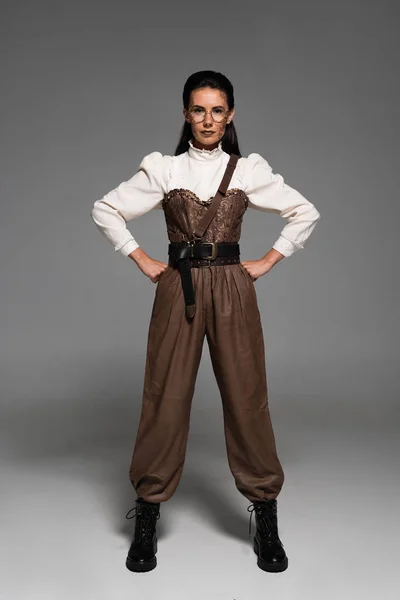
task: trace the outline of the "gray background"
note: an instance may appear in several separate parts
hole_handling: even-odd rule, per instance
[[[398,228],[399,213],[395,169],[398,165],[398,10],[395,2],[337,1],[205,3],[62,2],[2,2],[1,192],[1,390],[2,530],[0,598],[8,599],[120,598],[250,600],[265,593],[280,599],[395,598],[398,476]],[[212,373],[206,341],[196,387],[185,469],[176,495],[160,508],[158,569],[142,576],[127,572],[124,563],[134,524],[123,517],[136,498],[127,477],[140,411],[147,333],[155,287],[129,258],[122,257],[101,237],[89,215],[94,201],[135,173],[142,157],[153,150],[172,155],[183,123],[181,93],[186,77],[200,69],[216,69],[229,76],[235,88],[236,124],[243,156],[258,151],[284,179],[314,203],[323,217],[304,248],[255,283],[264,327],[271,413],[286,480],[278,502],[280,534],[290,561],[285,574],[272,575],[259,570],[248,536],[247,500],[237,492],[226,461],[220,397]],[[278,217],[248,210],[241,237],[242,260],[258,259],[269,250],[285,223]],[[139,244],[153,257],[166,262],[167,239],[162,211],[152,211],[129,225]]]

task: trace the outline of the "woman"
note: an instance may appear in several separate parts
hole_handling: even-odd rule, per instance
[[[137,496],[132,517],[136,516],[134,536],[125,565],[132,571],[148,571],[155,568],[157,547],[156,522],[160,515],[160,503],[169,500],[177,488],[184,465],[192,398],[205,335],[208,342],[213,369],[222,399],[225,435],[229,464],[237,488],[251,503],[247,510],[256,514],[256,531],[253,543],[259,568],[271,572],[284,571],[289,563],[278,533],[276,499],[283,485],[284,475],[276,450],[268,403],[263,334],[254,283],[277,263],[303,247],[320,217],[314,205],[285,183],[260,154],[252,153],[246,158],[241,156],[233,120],[235,110],[232,84],[224,75],[213,71],[200,71],[188,77],[183,92],[183,112],[185,121],[174,156],[153,152],[144,157],[136,174],[94,203],[91,215],[99,230],[121,254],[134,260],[141,271],[157,285],[149,329],[141,415],[129,475]],[[243,215],[248,207],[278,214],[287,221],[274,245],[261,259],[239,262],[239,241]],[[169,264],[152,258],[143,251],[126,227],[125,223],[155,208],[164,210],[169,240]],[[219,188],[222,193],[216,213],[200,238],[193,235],[204,222],[204,216]]]

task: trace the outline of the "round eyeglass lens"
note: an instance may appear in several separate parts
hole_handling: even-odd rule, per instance
[[[199,108],[194,108],[189,111],[194,122],[200,122],[204,120],[206,113],[205,109]],[[216,122],[222,122],[225,117],[227,111],[220,108],[216,108],[211,110],[212,119]]]

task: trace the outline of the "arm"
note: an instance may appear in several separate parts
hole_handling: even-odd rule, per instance
[[[304,244],[311,234],[320,218],[320,214],[313,204],[304,197],[296,190],[287,185],[281,175],[273,173],[269,164],[261,155],[254,153],[248,156],[244,179],[244,190],[249,199],[249,206],[255,209],[277,214],[286,220],[286,224],[282,230],[280,236],[271,249],[261,260],[267,265],[272,266],[285,257],[291,256],[298,250],[304,248]]]
[[[163,156],[160,152],[152,152],[144,157],[137,172],[127,181],[123,182],[116,188],[100,199],[95,201],[91,211],[91,217],[99,231],[113,246],[115,251],[119,251],[122,255],[127,256],[136,261],[146,255],[141,249],[135,239],[127,228],[127,222],[144,214],[157,206],[162,199],[165,191],[165,183],[170,162],[172,157],[167,155]]]

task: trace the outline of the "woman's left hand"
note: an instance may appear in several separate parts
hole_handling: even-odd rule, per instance
[[[242,262],[242,265],[247,271],[253,280],[255,281],[261,276],[267,273],[273,265],[267,265],[261,260],[246,261]]]
[[[245,261],[241,263],[242,265],[247,271],[254,281],[255,281],[261,276],[269,272],[275,264],[284,258],[284,255],[272,248],[264,257],[258,260],[249,261]]]

